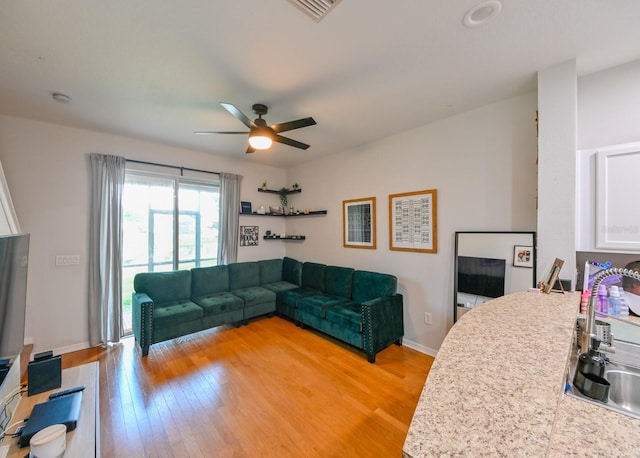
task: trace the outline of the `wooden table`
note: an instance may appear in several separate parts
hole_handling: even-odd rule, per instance
[[[98,362],[94,362],[63,370],[61,388],[56,389],[28,397],[24,396],[20,399],[13,417],[13,421],[28,417],[34,405],[48,400],[49,394],[64,389],[85,385],[80,413],[76,429],[67,433],[67,440],[65,458],[84,458],[93,456],[100,457],[99,421]],[[17,444],[17,438],[6,438],[2,445],[10,444],[8,458],[22,458],[29,454],[29,447],[20,448]]]

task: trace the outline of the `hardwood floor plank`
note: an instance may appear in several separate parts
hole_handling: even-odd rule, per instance
[[[377,355],[376,364],[369,364],[362,353],[314,331],[297,327],[289,321],[276,317],[257,319],[242,327],[223,326],[152,346],[148,357],[142,358],[132,339],[102,348],[94,348],[63,355],[63,367],[69,367],[96,360],[100,363],[101,451],[103,457],[255,457],[289,457],[400,456],[405,437],[433,358],[402,346],[391,345]]]

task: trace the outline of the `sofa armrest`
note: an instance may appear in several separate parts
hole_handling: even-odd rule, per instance
[[[403,311],[403,297],[400,293],[395,295],[376,298],[362,303],[363,327],[363,350],[367,353],[369,361],[375,360],[375,354],[382,349],[394,342],[400,342],[404,334]]]
[[[148,354],[149,347],[153,342],[153,318],[154,302],[147,294],[141,293],[136,293],[135,290],[132,294],[132,322],[135,339],[139,344],[142,350],[142,355],[145,356]]]

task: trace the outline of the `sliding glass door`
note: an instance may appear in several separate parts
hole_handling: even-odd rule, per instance
[[[122,306],[124,335],[131,333],[131,294],[133,290],[133,277],[140,272],[156,272],[217,265],[219,198],[219,183],[215,181],[204,182],[178,177],[171,177],[133,172],[127,172],[123,197],[123,301]]]

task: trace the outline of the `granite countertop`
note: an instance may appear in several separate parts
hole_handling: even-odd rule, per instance
[[[467,312],[450,331],[440,349],[426,381],[403,448],[403,457],[462,456],[555,456],[579,455],[638,456],[640,448],[640,421],[565,395],[564,390],[580,298],[578,293],[556,294],[537,294],[522,292],[502,297],[483,304]]]

